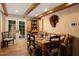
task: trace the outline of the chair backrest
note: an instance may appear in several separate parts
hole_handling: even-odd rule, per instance
[[[2,32],[2,39],[9,38],[9,32]]]
[[[64,42],[63,42],[66,46],[68,43],[69,39],[69,35],[68,33],[65,37]]]
[[[30,38],[29,42],[29,46],[33,46],[35,49],[35,36],[32,34],[31,33],[29,40]]]
[[[53,36],[51,37],[50,38],[50,53],[52,49],[52,46],[54,48],[58,48],[59,50],[60,46],[60,36]],[[51,40],[55,39],[53,40],[57,39],[58,40],[54,42]],[[56,45],[55,46],[55,44],[56,44]]]
[[[10,32],[9,33],[9,38],[14,38],[15,40],[16,36],[16,35]]]
[[[29,42],[30,38],[30,34],[27,34],[27,42]]]

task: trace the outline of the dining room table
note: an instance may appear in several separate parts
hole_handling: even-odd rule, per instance
[[[36,44],[37,44],[41,47],[42,53],[42,55],[46,55],[47,47],[47,45],[48,47],[50,43],[50,39],[48,38],[38,38],[40,37],[36,38],[35,42],[36,40]],[[53,39],[52,42],[58,42],[60,40],[58,39]]]

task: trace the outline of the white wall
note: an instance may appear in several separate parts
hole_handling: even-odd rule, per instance
[[[42,18],[44,21],[44,26],[43,24],[44,27],[44,31],[50,33],[63,34],[67,34],[68,33],[73,35],[77,37],[79,37],[79,4],[77,5],[76,5],[72,7],[66,9],[52,14]],[[59,16],[60,17],[59,22],[55,28],[53,27],[51,27],[49,20],[50,16],[52,15],[55,14]],[[77,23],[77,26],[73,27],[72,28],[71,24],[73,21]],[[40,27],[40,24],[39,25]]]
[[[1,47],[1,43],[2,39],[1,32],[5,31],[4,30],[4,26],[5,22],[4,24],[5,18],[5,17],[0,11],[0,49]]]
[[[70,34],[72,35],[76,38],[73,39],[73,53],[72,53],[74,56],[76,55],[76,56],[79,56],[79,4],[72,7],[65,9],[64,10],[48,15],[42,18],[44,22],[44,25],[43,26],[44,26],[44,32],[48,32],[48,33],[55,33],[55,34]],[[51,27],[51,25],[49,21],[49,19],[51,15],[54,15],[55,14],[55,15],[58,15],[60,19],[59,19],[59,22],[56,27]],[[71,26],[71,24],[72,22],[76,22],[77,23],[77,26],[75,26],[73,27],[73,26]],[[40,26],[41,23],[39,25]],[[40,29],[41,29],[41,26]],[[41,22],[41,21],[40,21]]]
[[[1,11],[0,13],[0,33],[1,31]]]
[[[42,25],[42,20],[44,19],[42,19],[38,21],[39,23],[39,31],[42,32],[43,30],[42,31],[42,26],[44,23]]]

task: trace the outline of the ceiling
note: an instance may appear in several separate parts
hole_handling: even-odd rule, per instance
[[[9,14],[21,15],[25,14],[23,13],[32,5],[29,3],[7,3],[6,5],[8,13]]]
[[[29,8],[32,7],[33,3],[5,3],[6,5],[6,9],[8,13],[8,15],[16,15],[23,16],[27,10],[28,12],[29,10]],[[29,12],[28,15],[25,15],[29,17],[34,17],[39,15],[49,10],[58,6],[62,5],[64,3],[41,3],[37,6],[33,8],[35,9],[30,10],[30,14]],[[1,3],[0,5],[0,10],[4,12],[2,6],[1,8]]]
[[[0,6],[0,11],[4,12],[3,11],[3,8],[1,7],[1,3]]]
[[[36,8],[27,16],[32,17],[33,17],[38,15],[52,8],[54,8],[62,3],[41,3],[41,4],[36,7],[38,8]]]

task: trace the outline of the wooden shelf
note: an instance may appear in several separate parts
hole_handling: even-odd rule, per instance
[[[31,31],[36,34],[38,34],[39,30],[38,29],[38,21],[36,20],[31,20],[32,26],[31,25],[32,29]]]

